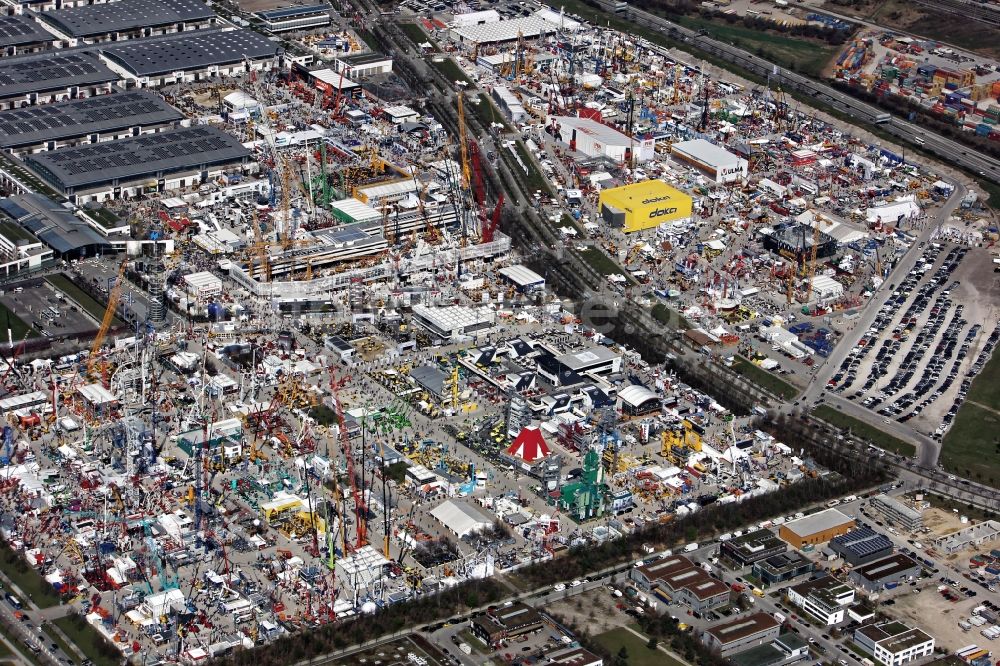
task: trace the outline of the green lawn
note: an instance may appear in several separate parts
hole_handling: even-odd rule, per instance
[[[685,330],[692,327],[690,322],[682,315],[663,303],[657,303],[651,307],[651,314],[658,322],[669,325],[676,330]]]
[[[91,218],[97,223],[106,229],[116,228],[121,225],[121,217],[104,207],[93,209],[85,209],[84,213]]]
[[[994,410],[1000,411],[1000,354],[994,353],[979,375],[974,380],[967,395],[967,399]]]
[[[814,416],[834,426],[843,430],[849,429],[853,434],[880,448],[907,456],[915,455],[916,450],[914,445],[899,439],[877,428],[855,418],[847,415],[828,405],[821,405],[812,412]]]
[[[48,608],[58,605],[60,600],[52,586],[34,569],[30,567],[22,555],[3,543],[0,547],[0,570],[25,594],[30,595],[32,601],[40,608]]]
[[[402,23],[398,26],[415,45],[419,45],[426,42],[433,44],[433,42],[421,26],[414,23]],[[433,51],[437,51],[436,46]]]
[[[121,656],[117,649],[112,645],[91,625],[81,616],[76,614],[72,614],[57,619],[53,621],[79,649],[87,658],[91,659],[96,666],[118,666],[121,662]]]
[[[379,46],[372,33],[365,29],[355,29],[355,32],[360,39],[373,51],[379,51]]]
[[[967,478],[997,486],[1000,479],[1000,439],[998,435],[1000,423],[1000,415],[994,412],[967,401],[962,405],[952,426],[944,438],[939,459],[944,469]],[[982,377],[976,379],[977,384]]]
[[[503,125],[505,133],[514,131],[507,122],[502,112],[498,110],[485,92],[478,95],[479,103],[466,103],[464,107],[472,112],[487,129],[492,123],[499,123]]]
[[[430,64],[448,79],[453,84],[456,82],[464,82],[468,88],[474,87],[472,82],[458,64],[449,57],[435,57],[430,60]]]
[[[755,30],[739,24],[731,25],[725,22],[698,17],[670,17],[674,22],[695,30],[704,29],[714,38],[727,42],[755,53],[782,66],[794,69],[809,76],[818,77],[823,69],[839,48],[820,42],[806,40],[774,33]]]
[[[620,274],[626,277],[629,283],[634,283],[634,281],[617,263],[602,250],[594,246],[590,246],[585,250],[579,252],[579,255],[599,273],[605,276]]]
[[[551,189],[548,182],[544,177],[522,141],[519,140],[515,142],[515,147],[517,152],[527,169],[527,173],[520,169],[520,165],[516,164],[512,165],[512,167],[522,179],[527,187],[532,192],[540,191],[544,194],[551,194]]]
[[[61,635],[55,631],[54,627],[50,623],[43,626],[44,632],[49,636],[52,641],[59,645],[60,649],[69,657],[74,664],[79,663],[79,661],[76,657],[76,651],[71,649]]]
[[[988,196],[987,205],[995,210],[1000,209],[1000,185],[997,184],[985,178],[978,178],[977,183]]]
[[[751,382],[785,400],[789,400],[793,398],[799,393],[799,389],[772,373],[754,364],[742,357],[737,356],[732,367],[734,371],[745,377]]]
[[[61,273],[45,277],[45,279],[68,297],[74,301],[98,322],[102,321],[105,312],[107,308],[106,304],[100,303],[75,284],[70,278]],[[116,317],[113,324],[121,324],[121,321]]]
[[[38,337],[39,333],[30,326],[15,313],[2,303],[0,303],[0,330],[4,330],[9,327],[11,331],[11,336],[16,347],[21,340],[25,338],[26,333],[28,338]],[[0,337],[0,342],[8,342],[5,334]]]
[[[687,666],[684,662],[674,659],[659,649],[650,650],[646,640],[641,639],[623,627],[594,636],[594,640],[606,648],[614,656],[618,656],[623,647],[627,652],[627,665],[632,666]]]

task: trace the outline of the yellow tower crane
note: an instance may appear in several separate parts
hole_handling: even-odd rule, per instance
[[[462,93],[458,93],[458,120],[461,162],[462,184],[462,189],[467,191],[471,182],[471,176],[468,157],[468,148],[464,115],[463,98]]]
[[[93,341],[87,363],[87,377],[93,379],[99,353],[105,338],[114,320],[117,307],[124,283],[124,275],[128,260],[123,260],[120,265],[116,280],[109,294],[108,303],[99,329]]]

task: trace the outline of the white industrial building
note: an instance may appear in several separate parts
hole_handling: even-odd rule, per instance
[[[498,273],[513,284],[519,291],[526,292],[545,289],[545,278],[523,265],[515,265],[500,269]]]
[[[918,628],[912,628],[897,620],[887,620],[861,626],[854,631],[854,638],[856,643],[874,657],[876,661],[884,666],[898,666],[923,657],[932,656],[934,649],[935,639]]]
[[[465,26],[456,26],[451,29],[450,36],[452,40],[470,46],[507,43],[516,41],[520,39],[533,39],[543,35],[555,33],[557,29],[557,25],[537,16],[529,16],[507,20],[497,20]]]
[[[491,94],[498,106],[509,119],[514,122],[519,122],[525,119],[528,115],[520,101],[509,89],[503,86],[495,86]]]
[[[694,167],[708,177],[721,184],[741,181],[747,177],[749,164],[747,160],[741,158],[722,147],[703,139],[694,139],[673,144],[671,148],[672,155],[676,160]]]
[[[460,538],[468,534],[488,529],[494,522],[492,518],[468,503],[451,500],[447,500],[430,512],[441,524]]]
[[[480,334],[493,328],[496,320],[496,312],[487,307],[473,308],[462,306],[432,307],[420,304],[413,307],[413,322],[439,338],[445,340],[458,341],[465,336],[470,336]]]
[[[388,74],[392,72],[393,62],[392,58],[378,53],[362,53],[339,56],[334,60],[334,68],[338,73],[342,72],[345,76],[353,78],[363,78],[383,74]]]
[[[916,219],[921,213],[921,209],[915,202],[912,196],[908,196],[900,200],[881,206],[876,206],[868,208],[866,212],[866,219],[871,225],[880,222],[884,224],[899,224]]]
[[[494,9],[481,11],[464,13],[454,15],[451,25],[452,28],[461,28],[478,25],[500,22],[501,18],[500,14]]]
[[[326,4],[287,7],[257,12],[256,15],[270,32],[280,32],[294,30],[301,30],[329,25],[331,23],[330,6]]]
[[[183,278],[187,292],[191,295],[197,298],[211,298],[221,295],[222,291],[222,280],[210,272],[204,271],[187,275]]]
[[[842,284],[830,276],[824,275],[815,275],[811,280],[811,290],[812,298],[821,301],[835,300],[844,296],[844,288]]]
[[[547,120],[549,125],[554,124],[556,139],[569,146],[571,150],[579,152],[589,157],[606,157],[617,162],[626,162],[631,152],[635,162],[640,163],[651,160],[655,155],[655,140],[651,138],[630,137],[609,126],[592,119],[569,116],[549,116]]]

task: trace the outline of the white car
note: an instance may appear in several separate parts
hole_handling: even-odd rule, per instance
[[[579,580],[574,580],[569,586],[574,588],[581,585],[583,583]]]
[[[553,590],[557,592],[562,591],[566,589],[566,585],[563,583],[558,583],[554,586]]]

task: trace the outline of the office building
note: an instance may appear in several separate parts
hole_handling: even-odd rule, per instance
[[[780,632],[781,625],[773,616],[765,612],[758,612],[715,625],[706,629],[703,635],[703,642],[712,650],[717,650],[722,657],[727,657],[752,647],[768,643],[777,638]]]
[[[854,631],[854,640],[859,646],[873,656],[878,663],[884,666],[899,666],[913,660],[932,655],[934,650],[935,639],[918,628],[911,628],[902,622],[894,620],[865,624]]]
[[[788,601],[803,610],[825,626],[834,625],[844,621],[847,606],[855,601],[855,593],[854,589],[832,577],[826,576],[802,583],[788,588],[787,593]]]
[[[797,551],[790,551],[771,556],[753,563],[752,573],[766,585],[772,585],[791,580],[812,572],[814,567],[813,563],[807,558]]]
[[[787,550],[787,543],[769,530],[756,530],[723,542],[720,549],[721,553],[739,566],[744,567],[773,556],[783,553]]]
[[[295,30],[302,30],[330,25],[331,21],[330,11],[331,7],[327,4],[286,7],[256,12],[256,16],[267,30],[273,33]]]
[[[915,509],[902,503],[896,499],[884,494],[881,494],[871,499],[871,505],[895,525],[909,532],[914,532],[923,528],[923,523],[921,513]]]

